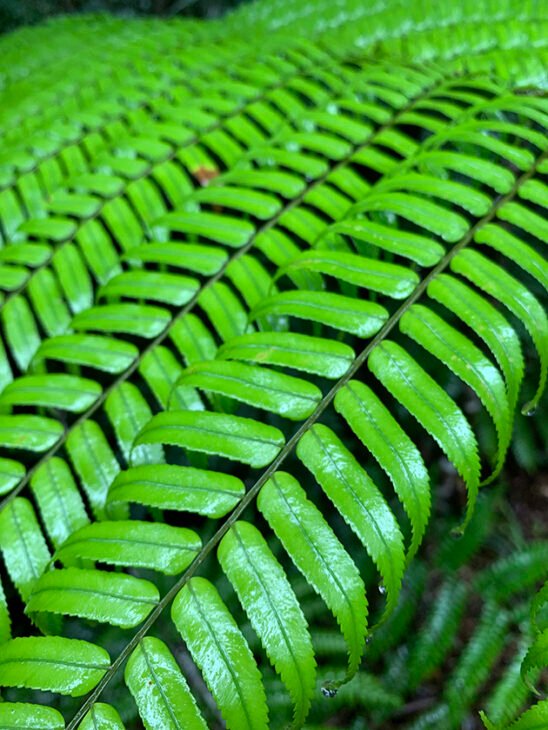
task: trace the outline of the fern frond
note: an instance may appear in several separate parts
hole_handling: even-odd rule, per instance
[[[440,665],[453,643],[456,634],[459,629],[467,599],[467,592],[465,586],[450,576],[440,588],[436,595],[436,600],[416,641],[411,647],[408,666],[411,687],[416,687]]]
[[[517,551],[512,555],[498,561],[478,575],[476,582],[476,587],[482,594],[486,594],[498,601],[505,601],[515,593],[525,590],[546,577],[546,570],[548,550],[548,544],[543,541],[533,542],[521,551]]]
[[[272,554],[260,533],[249,523],[241,521],[236,523],[219,544],[219,560],[224,571],[235,589],[242,604],[263,644],[270,659],[286,685],[295,705],[294,722],[296,726],[302,725],[307,714],[315,681],[315,664],[312,646],[305,619],[283,570]]]
[[[429,472],[435,443],[463,480],[467,495],[462,531],[471,521],[481,483],[501,473],[525,370],[520,339],[523,325],[538,352],[541,375],[526,410],[535,409],[545,388],[547,323],[537,291],[546,281],[539,245],[545,242],[546,102],[514,91],[508,77],[529,82],[543,57],[542,14],[534,4],[506,0],[490,14],[482,3],[432,3],[408,9],[390,0],[365,6],[355,0],[299,6],[285,0],[248,5],[219,23],[129,23],[95,20],[92,48],[102,50],[102,32],[113,46],[90,64],[90,89],[71,105],[71,83],[55,74],[34,122],[26,100],[25,74],[42,78],[38,62],[6,40],[8,58],[16,62],[3,81],[15,108],[0,115],[7,142],[0,169],[2,328],[0,414],[0,544],[8,575],[37,631],[66,633],[61,616],[78,616],[95,642],[80,649],[96,659],[67,677],[76,645],[62,636],[9,638],[9,621],[0,602],[0,657],[8,656],[0,684],[76,694],[90,691],[69,724],[122,724],[115,710],[99,700],[125,662],[125,680],[146,728],[207,725],[169,646],[149,634],[161,620],[166,640],[181,635],[227,727],[268,727],[266,687],[271,677],[289,695],[295,728],[305,725],[319,675],[328,696],[349,680],[372,687],[380,709],[394,707],[395,697],[360,671],[370,586],[386,594],[376,625],[404,632],[415,609],[397,611],[405,568],[422,545],[431,510]],[[513,615],[496,604],[544,576],[542,543],[515,557],[486,570],[474,584],[488,600],[478,630],[456,664],[445,699],[425,723],[454,723],[468,709],[504,644]],[[411,685],[440,665],[465,603],[463,584],[448,580],[409,658]],[[338,624],[349,655],[346,671],[323,666],[313,642],[315,610],[323,601]],[[295,567],[319,598],[308,613],[291,584]],[[111,634],[117,654],[110,665],[97,622],[135,631]],[[19,704],[6,712],[56,726],[58,718]],[[53,25],[72,48],[76,22]],[[120,61],[118,78],[104,78],[105,63]],[[53,54],[62,68],[71,57],[60,45]],[[499,80],[469,70],[496,67]],[[391,644],[380,628],[376,652]],[[427,434],[419,444],[412,420]],[[29,669],[30,653],[43,664]],[[29,485],[38,510],[25,497]],[[524,69],[514,61],[523,49]]]
[[[485,705],[486,709],[486,714],[495,726],[506,726],[516,719],[525,704],[529,694],[529,690],[521,678],[521,666],[529,640],[528,636],[521,644],[518,651],[513,658],[495,687]]]
[[[542,728],[548,720],[548,702],[542,701],[528,710],[514,722],[507,726],[513,730],[534,730],[537,728]],[[480,715],[485,727],[489,730],[497,729],[495,725],[489,721],[485,713],[481,712]]]
[[[474,634],[459,660],[448,683],[447,696],[451,716],[456,724],[466,707],[477,694],[485,681],[488,677],[492,666],[506,641],[509,618],[507,613],[494,603],[486,603],[482,612],[478,626]]]

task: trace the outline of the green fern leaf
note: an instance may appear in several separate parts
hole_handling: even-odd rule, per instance
[[[319,511],[307,498],[303,490],[295,479],[287,473],[279,472],[266,483],[259,495],[258,506],[296,565],[308,581],[321,596],[339,623],[348,647],[349,661],[346,680],[351,679],[358,670],[364,646],[366,630],[367,604],[364,585],[356,567]]]
[[[37,468],[30,481],[30,487],[37,502],[43,520],[53,545],[57,547],[75,531],[89,522],[83,502],[72,474],[66,462],[56,457],[48,460]]]
[[[62,291],[72,312],[76,314],[91,306],[93,302],[93,288],[91,278],[83,258],[82,253],[77,246],[71,243],[67,243],[56,250],[52,258],[52,264]]]
[[[51,360],[94,368],[105,372],[117,374],[123,372],[131,365],[138,355],[138,350],[134,345],[114,338],[97,335],[72,335],[68,334],[50,338],[42,342],[32,361],[32,366],[38,370],[45,361]]]
[[[489,347],[505,377],[510,413],[514,413],[519,391],[523,377],[524,366],[519,339],[514,329],[497,309],[461,281],[449,275],[443,274],[430,281],[427,291],[429,296],[444,305],[464,322],[468,323]]]
[[[159,600],[159,593],[155,586],[148,581],[121,573],[110,573],[91,569],[65,568],[44,573],[33,585],[25,611],[30,614],[46,612],[56,614],[76,616],[125,628],[134,627],[143,621]]]
[[[544,243],[548,243],[548,231],[545,220],[539,215],[517,202],[511,201],[504,204],[500,209],[497,214],[500,219],[510,223],[537,238]]]
[[[161,413],[153,417],[134,441],[134,447],[144,444],[160,443],[174,445],[194,451],[221,455],[226,458],[241,461],[257,468],[269,464],[284,444],[284,436],[278,429],[271,426],[258,423],[246,418],[207,412],[174,411]]]
[[[485,244],[498,251],[511,260],[536,279],[544,288],[548,290],[548,276],[544,259],[533,247],[525,243],[519,238],[501,227],[492,224],[483,227],[476,233],[475,242]],[[529,180],[530,183],[538,183],[538,180]],[[528,184],[525,183],[520,190]]]
[[[69,326],[71,319],[71,315],[62,297],[56,280],[52,272],[47,269],[41,269],[29,280],[28,293],[38,320],[48,337],[64,333]]]
[[[12,353],[18,367],[22,372],[26,370],[40,344],[38,329],[30,308],[26,300],[19,297],[15,297],[5,303],[1,313],[6,341],[8,348]]]
[[[234,524],[219,544],[218,557],[223,570],[234,587],[243,606],[273,665],[285,684],[294,702],[294,727],[301,727],[308,712],[315,683],[315,663],[311,641],[306,622],[296,598],[282,568],[276,560],[259,531],[249,523],[240,521]]]
[[[170,322],[170,315],[166,309],[154,306],[129,303],[109,304],[91,307],[75,315],[70,326],[77,331],[95,331],[101,333],[117,333],[130,334],[146,338],[153,338],[159,335]]]
[[[0,417],[0,445],[7,449],[20,449],[38,453],[46,451],[59,441],[63,432],[63,426],[53,419],[35,415],[9,415]]]
[[[528,650],[521,667],[521,676],[528,687],[538,695],[541,694],[534,686],[531,680],[531,674],[536,670],[548,666],[548,629],[537,635]]]
[[[495,726],[505,727],[516,719],[529,698],[530,691],[521,678],[521,666],[530,638],[521,641],[518,650],[494,688],[485,704],[486,713]]]
[[[377,248],[409,259],[423,266],[432,266],[438,263],[445,253],[445,248],[430,238],[410,232],[386,226],[379,223],[362,218],[355,219],[336,223],[330,228],[331,233],[343,234],[354,239],[357,250],[361,250],[360,243],[368,244]]]
[[[468,227],[466,220],[461,216],[425,199],[412,195],[396,192],[367,196],[364,201],[357,204],[354,208],[354,212],[368,212],[388,210],[401,217],[417,224],[425,230],[440,236],[444,241],[455,242],[459,240],[466,234]]]
[[[245,493],[244,484],[232,475],[186,467],[166,465],[144,465],[122,471],[113,482],[109,491],[107,506],[109,510],[117,505],[131,502],[158,508],[197,513],[214,518],[222,517],[235,507]]]
[[[6,566],[11,579],[24,600],[28,599],[34,585],[49,563],[50,553],[43,537],[32,505],[27,499],[17,498],[6,507],[0,514],[0,546]]]
[[[178,594],[173,604],[171,612],[172,618],[196,662],[201,669],[207,684],[215,699],[228,728],[236,730],[268,728],[268,715],[266,701],[259,671],[245,640],[213,585],[201,578],[193,578]]]
[[[124,673],[125,681],[136,702],[141,718],[147,730],[159,730],[163,728],[169,730],[205,730],[207,727],[196,704],[185,679],[175,659],[165,644],[157,638],[146,637],[138,645],[130,656]]]
[[[268,220],[277,214],[281,208],[281,204],[277,198],[271,195],[242,187],[234,186],[224,187],[213,185],[197,191],[189,198],[189,207],[192,201],[230,208],[246,213],[260,220]]]
[[[1,682],[3,686],[33,688],[68,695],[75,697],[83,695],[90,691],[102,677],[110,665],[110,658],[105,650],[85,641],[60,637],[19,637],[11,640],[0,646]]]
[[[191,365],[202,360],[214,359],[217,348],[216,344],[211,334],[202,321],[196,316],[192,314],[185,314],[181,319],[175,322],[170,331],[170,338],[175,346],[182,356],[187,365]]]
[[[491,206],[491,199],[482,192],[471,189],[462,184],[423,174],[411,173],[403,175],[398,175],[393,178],[386,178],[379,182],[377,189],[382,190],[400,190],[411,191],[432,197],[436,197],[456,205],[478,217],[485,215]],[[529,161],[529,165],[533,163],[534,158]]]
[[[123,256],[123,260],[130,262],[137,262],[164,265],[187,270],[207,276],[213,276],[228,262],[228,255],[224,249],[211,245],[203,245],[174,241],[163,243],[150,243],[140,246],[132,247],[130,251]]]
[[[495,164],[489,160],[452,151],[436,151],[424,152],[419,158],[419,162],[426,165],[430,165],[455,172],[490,187],[496,192],[501,195],[509,192],[514,184],[514,177],[510,171]]]
[[[276,365],[319,375],[331,379],[336,379],[344,375],[354,360],[354,351],[346,344],[291,332],[257,332],[233,338],[219,348],[217,355],[219,359],[250,361],[257,364]]]
[[[415,554],[422,540],[430,512],[430,491],[428,474],[420,453],[387,409],[368,387],[359,381],[351,380],[337,394],[334,401],[336,410],[340,413],[360,440],[371,452],[390,478],[411,522],[413,535],[407,556],[408,564]]]
[[[19,702],[2,702],[0,705],[0,727],[11,728],[24,730],[31,728],[34,730],[64,730],[65,726],[65,722],[63,716],[56,710],[52,708],[35,704]]]
[[[511,420],[504,382],[498,370],[469,339],[444,322],[442,318],[423,305],[415,304],[400,319],[400,330],[422,346],[440,360],[475,391],[489,413],[495,425],[498,436],[498,448],[493,472],[489,478],[489,482],[497,476],[502,468],[511,437]]]
[[[369,367],[376,376],[434,438],[455,466],[465,481],[468,491],[468,500],[465,520],[460,530],[464,530],[472,515],[478,490],[480,468],[475,437],[465,417],[452,400],[430,376],[398,345],[392,342],[385,342],[373,351],[368,361]]]
[[[180,410],[203,410],[204,408],[202,400],[196,390],[188,386],[176,387],[177,382],[183,371],[180,363],[170,350],[162,346],[158,346],[146,354],[142,359],[139,367],[139,371],[152,391],[159,404],[163,409]]]
[[[210,362],[199,363],[185,370],[177,383],[224,395],[294,420],[303,420],[314,411],[322,396],[321,391],[315,386],[302,379],[290,376],[257,366],[219,360]]]
[[[403,299],[411,293],[419,281],[418,276],[413,271],[397,265],[374,260],[355,254],[337,251],[333,253],[321,250],[313,250],[303,252],[291,260],[287,265],[280,268],[275,278],[285,275],[290,271],[299,270],[313,271],[331,276],[341,281],[363,287],[373,291],[379,292],[396,299]]]
[[[548,324],[546,315],[537,299],[517,280],[505,271],[476,251],[472,250],[466,250],[460,252],[453,260],[451,266],[454,271],[461,274],[499,301],[513,313],[522,322],[529,332],[537,350],[540,360],[540,372],[537,390],[530,402],[523,407],[524,413],[533,412],[544,391],[548,372],[548,360],[546,356],[548,340]]]
[[[316,425],[301,438],[297,447],[297,455],[314,476],[322,488],[367,550],[380,572],[387,595],[385,618],[394,608],[400,591],[404,565],[403,539],[396,521],[380,492],[354,457],[330,429],[322,425]]]
[[[230,287],[220,280],[208,288],[203,289],[198,299],[200,307],[204,310],[222,341],[226,341],[247,331],[248,331],[248,314],[238,298]]]
[[[133,521],[95,522],[71,533],[55,553],[54,558],[66,565],[73,565],[75,558],[96,561],[113,565],[146,568],[172,575],[182,572],[193,560],[202,545],[200,539],[196,533],[189,529],[162,524]]]
[[[25,469],[23,465],[12,459],[0,458],[0,496],[9,493],[21,480],[25,475]]]
[[[546,615],[545,611],[548,606],[548,581],[546,581],[542,588],[536,593],[531,604],[531,623],[534,630],[540,632],[548,628],[548,615]]]
[[[238,248],[246,244],[254,232],[254,228],[252,224],[244,220],[234,217],[209,213],[185,213],[173,212],[164,216],[157,221],[157,225],[188,235],[200,235],[215,242]]]
[[[548,721],[548,701],[542,701],[529,709],[514,722],[504,728],[510,730],[542,730]],[[496,726],[489,721],[485,713],[480,712],[480,716],[487,730],[499,730]]]
[[[79,726],[79,730],[125,730],[125,727],[116,709],[111,705],[103,703],[95,703],[91,709]]]
[[[140,431],[149,421],[152,416],[152,410],[141,392],[133,383],[123,382],[111,391],[105,400],[104,409],[109,420],[114,430],[118,445],[126,462],[132,458],[134,464],[145,463],[160,463],[164,461],[163,448],[159,445],[145,445],[135,448],[132,452],[134,439]]]
[[[2,584],[0,581],[0,644],[1,644],[7,641],[11,638],[11,622],[7,602]]]
[[[77,413],[81,413],[90,407],[101,394],[102,390],[99,384],[92,380],[75,376],[59,374],[50,374],[46,376],[34,375],[19,378],[5,388],[0,397],[0,406],[41,406],[49,408],[57,408]]]
[[[369,337],[378,332],[388,317],[388,312],[381,306],[375,303],[355,299],[338,294],[327,292],[305,291],[284,292],[265,298],[250,313],[250,321],[271,316],[284,317],[289,316],[327,325],[345,332],[351,333],[361,337]]]
[[[102,430],[97,423],[88,419],[84,421],[73,430],[69,435],[66,442],[66,447],[73,466],[80,478],[82,486],[87,496],[96,519],[102,519],[106,517],[105,504],[110,484],[121,469]],[[125,517],[125,512],[118,510],[116,517],[121,518]]]
[[[160,273],[149,271],[128,271],[115,276],[98,289],[97,300],[105,299],[109,301],[115,301],[121,297],[138,300],[149,300],[177,306],[182,306],[191,300],[199,289],[199,281],[195,278],[168,273]]]

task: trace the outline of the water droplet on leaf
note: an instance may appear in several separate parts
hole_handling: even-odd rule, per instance
[[[524,405],[521,410],[522,415],[529,417],[534,416],[536,412],[537,408],[536,409],[536,404],[529,402]]]

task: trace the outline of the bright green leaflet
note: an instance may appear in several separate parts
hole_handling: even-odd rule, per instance
[[[277,278],[282,276],[293,270],[303,270],[319,272],[333,277],[341,281],[359,286],[374,291],[379,292],[396,299],[403,299],[409,295],[418,283],[418,277],[413,271],[398,265],[372,260],[360,255],[338,251],[333,253],[321,250],[304,251],[279,270]]]
[[[299,569],[314,588],[322,597],[337,620],[348,645],[349,660],[347,679],[351,679],[358,669],[364,647],[367,623],[367,604],[364,584],[355,565],[319,511],[307,497],[300,485],[290,474],[278,472],[263,486],[258,499],[258,506]]]
[[[472,515],[479,485],[480,475],[480,467],[476,439],[469,424],[460,410],[452,400],[432,378],[398,345],[392,342],[385,342],[374,350],[368,361],[369,367],[376,376],[434,438],[453,463],[465,481],[468,491],[468,500],[465,521],[459,530],[464,530]]]
[[[0,397],[0,406],[42,406],[52,408],[58,408],[76,413],[80,413],[84,411],[97,400],[102,391],[100,385],[89,379],[75,376],[58,374],[50,374],[46,376],[28,376],[19,378],[5,388]]]
[[[468,338],[446,323],[437,315],[425,306],[416,304],[407,311],[400,320],[400,329],[447,365],[451,370],[475,391],[493,420],[498,435],[498,448],[490,481],[496,478],[502,468],[511,437],[511,416],[504,382],[498,370]]]
[[[366,472],[334,433],[327,426],[315,425],[301,439],[297,447],[297,455],[314,476],[322,488],[367,550],[379,570],[387,596],[386,608],[384,618],[394,609],[400,590],[405,560],[402,535],[393,515],[381,494]]]
[[[249,523],[241,521],[235,524],[222,540],[218,549],[218,556],[223,570],[234,587],[241,603],[263,644],[272,664],[280,675],[294,702],[294,727],[300,727],[303,723],[309,708],[315,681],[315,664],[312,646],[305,618],[284,572],[258,530]]]
[[[66,568],[44,573],[33,586],[26,609],[29,614],[36,612],[49,612],[57,614],[70,615],[127,628],[134,627],[143,621],[159,600],[158,590],[151,582],[122,573],[114,573],[90,569]]]
[[[96,703],[79,726],[79,730],[124,730],[124,726],[117,710],[111,705],[103,703]]]
[[[430,493],[429,476],[420,453],[415,445],[402,429],[386,407],[370,388],[358,381],[349,381],[347,385],[337,393],[335,400],[335,408],[344,418],[354,432],[387,473],[410,519],[413,533],[407,556],[408,564],[416,552],[422,540],[430,514]]]
[[[159,571],[169,575],[180,573],[190,564],[201,547],[201,540],[195,532],[186,528],[173,527],[166,524],[157,524],[134,520],[130,521],[97,522],[87,525],[73,532],[56,552],[54,558],[69,566],[75,558],[98,561],[114,565],[145,568]]]
[[[217,355],[218,359],[242,360],[262,364],[277,365],[319,375],[332,379],[340,378],[347,370],[354,358],[353,350],[349,346],[342,343],[290,332],[257,332],[236,337],[220,347]]]
[[[542,669],[548,666],[548,628],[542,632],[537,634],[524,659],[521,669],[521,674],[524,681],[538,696],[542,696],[541,692],[535,688],[531,680],[531,676],[536,669]]]
[[[231,730],[256,730],[269,728],[266,700],[259,670],[244,638],[214,586],[203,578],[193,578],[178,594],[172,606],[171,616],[197,664],[201,669],[210,690],[215,698],[227,726]]]
[[[187,467],[161,464],[134,467],[120,473],[113,482],[108,495],[107,510],[110,505],[132,502],[149,506],[196,513],[215,518],[223,517],[238,503],[245,491],[243,483],[235,477],[215,472]]]
[[[254,320],[269,316],[288,316],[320,323],[362,337],[369,337],[377,333],[388,317],[388,312],[381,306],[375,303],[355,299],[339,294],[327,292],[305,291],[284,291],[279,294],[268,297],[253,309],[249,319]]]
[[[63,716],[55,709],[44,706],[29,703],[17,702],[19,703],[7,702],[2,702],[0,705],[0,727],[11,728],[25,730],[32,728],[32,730],[64,730],[65,726],[65,722]]]
[[[164,642],[152,637],[146,637],[139,644],[130,657],[125,670],[125,681],[136,702],[140,715],[147,730],[156,730],[161,727],[170,730],[206,730],[207,726],[198,709],[184,677],[175,659]]]
[[[284,443],[284,436],[277,428],[259,423],[247,418],[208,412],[197,412],[176,411],[161,413],[153,417],[136,438],[134,445],[155,443],[172,444],[189,450],[221,455],[229,459],[241,461],[255,467],[265,466],[275,457]]]
[[[294,420],[301,420],[313,413],[323,394],[317,387],[307,381],[258,366],[219,360],[210,362],[199,363],[185,370],[177,382],[227,396]]]
[[[48,637],[22,637],[13,639],[0,646],[1,681],[3,686],[17,686],[56,692],[76,697],[86,694],[95,686],[110,665],[110,658],[105,650],[85,641],[60,637],[46,636]]]

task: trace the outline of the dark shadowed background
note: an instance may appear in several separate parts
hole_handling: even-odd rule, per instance
[[[108,11],[119,15],[149,15],[170,16],[175,15],[197,17],[217,17],[236,5],[240,4],[243,0],[0,0],[0,33],[10,30],[20,25],[27,25],[37,23],[48,17],[60,14],[88,12]]]

